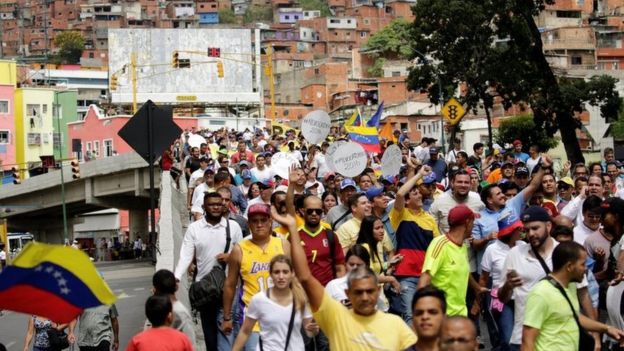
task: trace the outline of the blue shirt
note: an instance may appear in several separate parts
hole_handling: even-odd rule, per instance
[[[497,211],[494,211],[486,207],[486,208],[480,211],[480,218],[476,219],[473,228],[472,233],[473,239],[483,239],[490,235],[491,233],[499,231],[498,225],[498,221],[504,214],[509,213],[516,215],[519,218],[526,205],[524,198],[525,190],[522,191],[506,202],[505,206],[501,209]],[[487,245],[480,250],[476,252],[477,267],[477,271],[481,273],[481,261]],[[492,243],[494,241],[490,241],[488,245]]]
[[[431,159],[427,161],[427,165],[431,167],[433,172],[435,172],[436,178],[436,182],[440,182],[446,177],[446,173],[447,167],[446,162],[443,160],[439,159],[435,161]]]
[[[525,164],[530,156],[527,154],[523,152],[519,152],[521,153],[515,153],[513,154],[515,158],[523,162]]]

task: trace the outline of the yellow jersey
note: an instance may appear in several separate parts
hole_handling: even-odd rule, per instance
[[[270,275],[269,267],[271,259],[277,255],[284,253],[282,238],[271,236],[269,241],[264,250],[260,247],[251,241],[251,237],[247,237],[239,242],[240,249],[242,254],[240,268],[240,275],[242,283],[242,301],[245,307],[248,305],[253,295],[259,292],[263,292],[273,285]]]

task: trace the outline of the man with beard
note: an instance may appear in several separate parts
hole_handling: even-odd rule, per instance
[[[470,176],[468,172],[462,169],[460,169],[453,175],[451,180],[452,190],[445,193],[436,199],[431,206],[430,212],[438,224],[441,233],[445,233],[449,231],[448,216],[451,209],[458,205],[463,204],[470,208],[474,212],[479,212],[485,207],[478,194],[470,192]]]
[[[588,318],[579,313],[579,306],[577,294],[577,283],[583,281],[586,269],[585,264],[587,254],[583,246],[575,242],[563,242],[554,249],[552,255],[552,263],[553,271],[547,278],[537,283],[531,290],[528,296],[524,318],[522,336],[522,351],[578,350],[579,344],[580,326],[589,331],[607,334],[614,339],[619,340],[624,337],[624,332],[615,328]]]
[[[419,290],[415,293],[412,304],[413,318],[413,327],[418,337],[418,340],[413,349],[415,351],[438,351],[439,347],[438,343],[440,334],[441,326],[446,316],[446,301],[444,292],[436,287],[430,285]]]
[[[242,239],[242,232],[240,227],[236,222],[223,217],[223,200],[220,194],[215,192],[205,194],[203,208],[205,213],[201,219],[190,224],[185,234],[180,251],[180,257],[175,269],[175,277],[179,282],[195,257],[197,265],[194,281],[198,281],[211,272],[215,265],[220,264],[224,267],[228,262],[232,247]],[[221,311],[220,304],[209,304],[201,307],[199,311],[201,316],[202,328],[207,349],[212,350],[225,350],[229,349],[230,344],[218,330],[218,317]],[[231,242],[227,245],[228,236]]]
[[[339,186],[340,190],[339,195],[340,200],[340,204],[333,207],[329,211],[326,217],[326,221],[330,224],[333,230],[337,230],[340,226],[352,218],[351,211],[348,205],[348,200],[356,191],[356,184],[351,178],[346,178],[341,181]]]

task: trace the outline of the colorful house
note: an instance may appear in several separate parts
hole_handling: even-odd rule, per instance
[[[0,170],[5,171],[2,180],[2,184],[12,182],[12,174],[9,170],[16,164],[15,135],[14,113],[15,109],[14,98],[16,86],[16,65],[15,61],[5,60],[0,60]]]
[[[41,161],[40,156],[54,156],[54,147],[53,142],[54,128],[53,111],[55,99],[55,89],[43,88],[24,87],[15,89],[15,132],[16,162],[19,166],[21,180],[31,175],[36,174],[41,166]]]
[[[61,90],[59,91],[55,91],[54,98],[54,111],[53,115],[54,121],[54,155],[58,161],[59,158],[64,159],[71,158],[71,142],[68,138],[67,124],[79,120],[77,108],[78,90]],[[59,146],[60,148],[60,155],[59,152]]]

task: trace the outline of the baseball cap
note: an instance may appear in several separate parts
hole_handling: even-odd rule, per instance
[[[309,182],[306,182],[305,187],[306,190],[314,187],[317,187],[321,184],[317,181],[311,182],[307,181]]]
[[[374,187],[370,187],[366,192],[366,195],[369,200],[370,201],[371,201],[376,197],[384,194],[384,188],[382,187],[378,187],[372,186]]]
[[[510,234],[515,230],[519,228],[523,228],[523,224],[517,216],[513,214],[508,215],[503,217],[498,220],[498,227],[499,229],[498,234],[498,238],[506,236]]]
[[[343,190],[350,186],[356,188],[356,182],[349,178],[345,178],[340,184],[340,190]]]
[[[333,172],[329,172],[324,175],[324,180],[326,181],[330,179],[331,178],[335,178],[335,173]]]
[[[513,163],[506,161],[508,162],[504,162],[501,168],[512,168],[514,167]]]
[[[550,216],[547,211],[543,208],[539,206],[531,206],[524,211],[522,215],[522,222],[526,223],[529,222],[539,221],[544,222],[550,221]]]
[[[205,157],[202,157],[198,160],[201,162],[207,163],[209,162],[209,158],[204,156]]]
[[[529,171],[527,167],[521,166],[516,168],[515,173],[517,175],[529,175]]]
[[[432,154],[437,154],[439,151],[437,147],[432,147],[429,149],[429,153]]]
[[[245,166],[249,168],[250,168],[250,163],[248,161],[244,160],[243,160],[239,162],[239,167]]]
[[[250,170],[246,169],[242,171],[241,174],[242,179],[252,179],[252,174]]]
[[[259,214],[271,217],[270,206],[266,204],[252,204],[248,209],[248,217],[253,216],[251,215]]]
[[[518,139],[517,139],[513,141],[513,145],[515,146],[517,145],[521,145],[522,143],[522,141]]]
[[[572,179],[569,177],[563,177],[557,182],[559,183],[563,183],[569,186],[574,187],[574,183]]]
[[[451,209],[448,215],[448,222],[450,226],[455,226],[464,224],[471,220],[475,218],[475,214],[471,209],[464,205],[457,205]]]
[[[276,184],[271,180],[264,180],[259,182],[259,187],[262,189],[267,189],[271,188]]]

